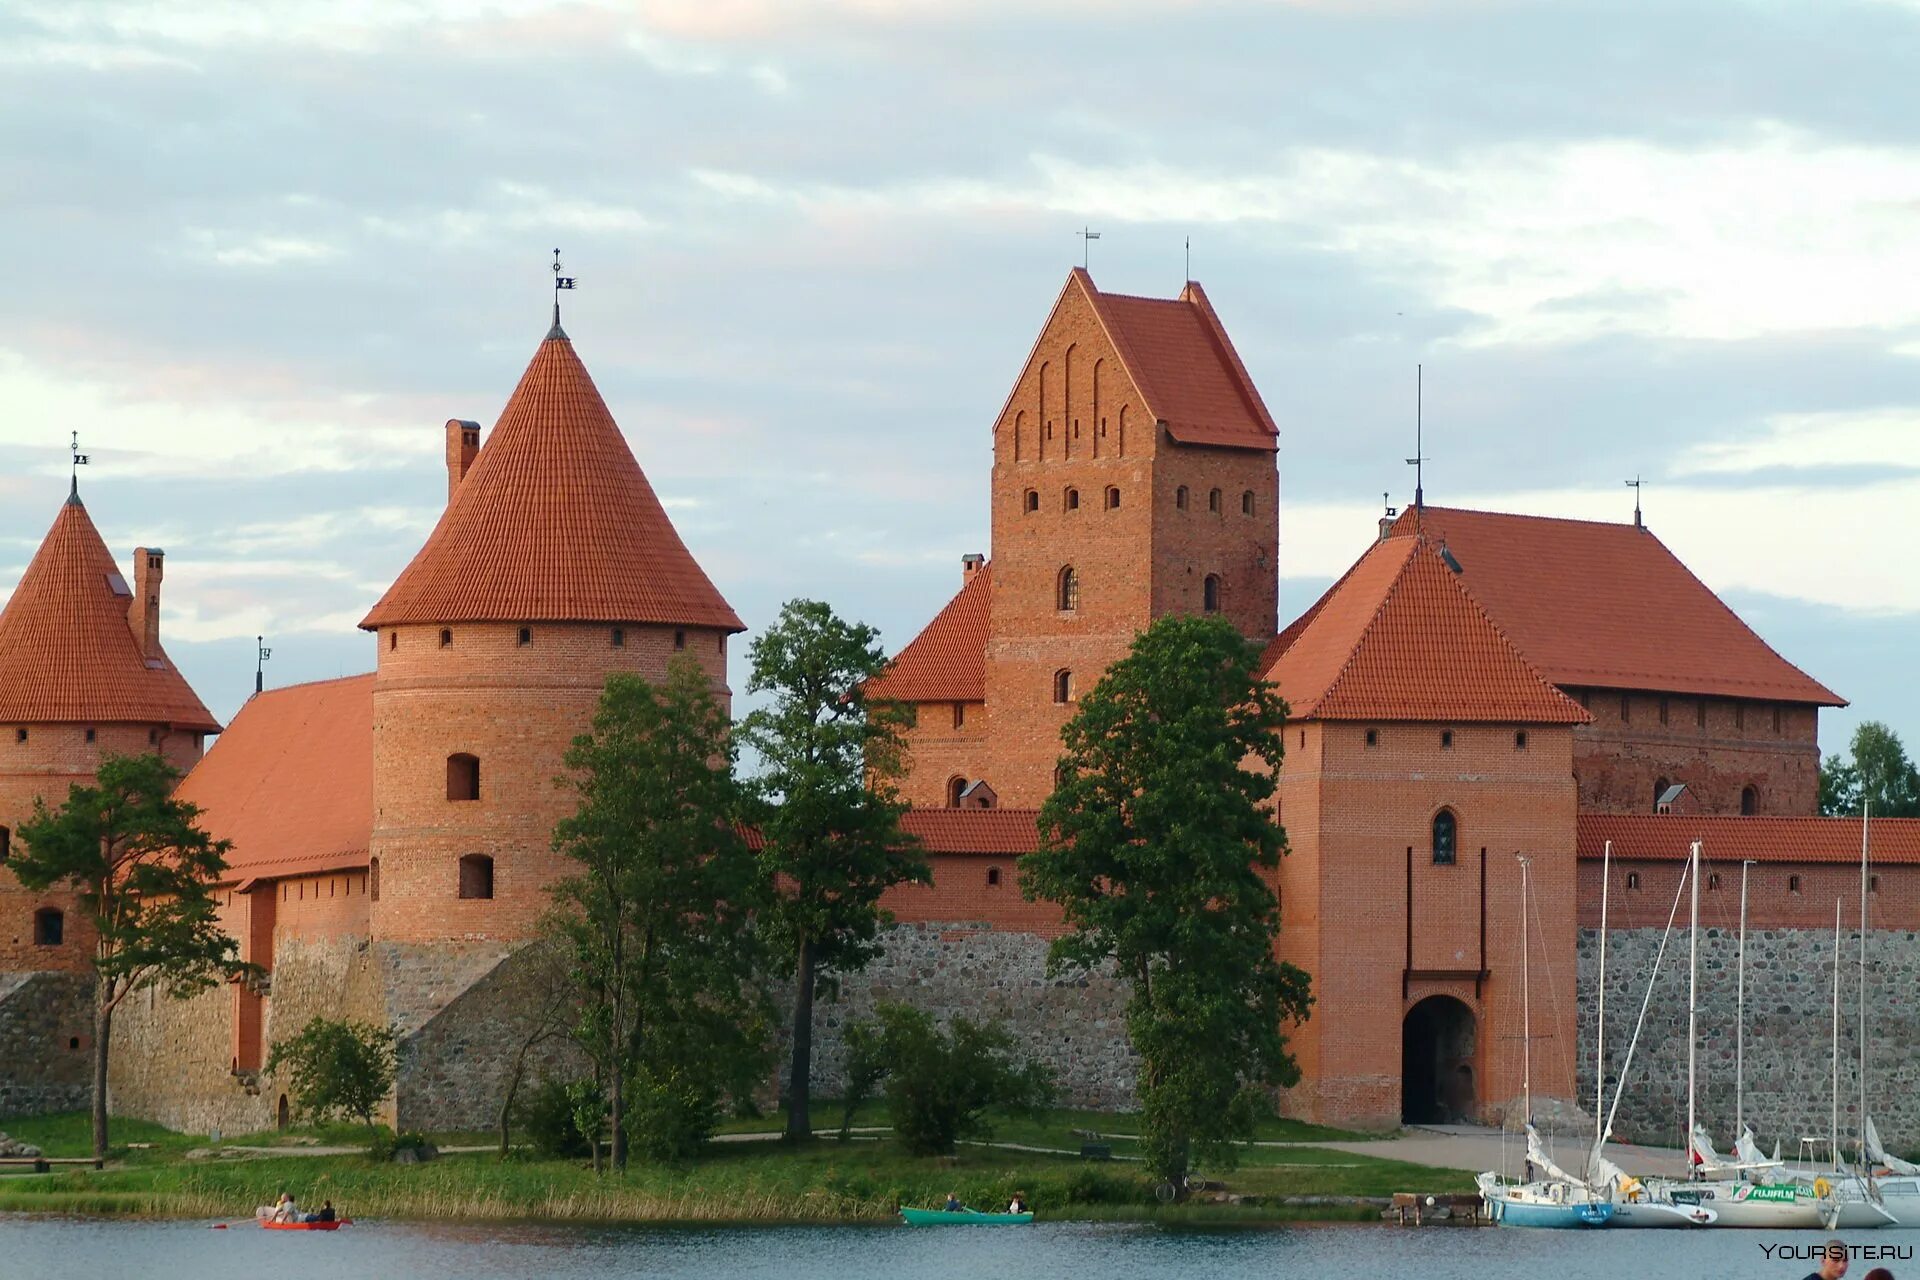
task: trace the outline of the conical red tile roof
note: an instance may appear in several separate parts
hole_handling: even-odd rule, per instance
[[[1378,542],[1317,608],[1312,619],[1273,662],[1267,674],[1288,702],[1293,718],[1530,723],[1582,723],[1588,713],[1547,681],[1480,607],[1434,545],[1421,538],[1397,537]]]
[[[360,625],[368,629],[391,624],[478,621],[600,621],[745,628],[681,541],[571,343],[557,324],[535,354],[503,412],[425,545]]]
[[[150,666],[127,619],[131,590],[77,495],[64,505],[0,615],[0,723],[161,723],[183,730],[218,733],[220,726],[164,652]]]

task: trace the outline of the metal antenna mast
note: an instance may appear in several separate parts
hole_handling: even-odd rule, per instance
[[[1625,485],[1635,490],[1634,525],[1637,529],[1643,527],[1643,520],[1641,502],[1641,491],[1644,480],[1637,474],[1634,479],[1625,481]]]
[[[1406,459],[1407,464],[1416,467],[1416,488],[1414,506],[1417,524],[1424,505],[1423,476],[1423,465],[1426,459],[1423,448],[1423,365],[1416,364],[1416,456]]]
[[[262,692],[264,688],[264,680],[263,667],[264,661],[270,659],[272,651],[270,647],[264,646],[264,636],[256,636],[256,693]]]
[[[559,331],[561,322],[559,293],[563,290],[571,290],[575,288],[575,278],[562,275],[561,250],[556,247],[553,251],[553,261],[550,268],[554,277],[553,327],[555,331]]]
[[[1092,231],[1084,226],[1082,232],[1078,233],[1083,240],[1083,269],[1090,270],[1090,244],[1092,240],[1101,238],[1101,233]]]
[[[79,451],[77,440],[77,429],[71,435],[71,454],[72,458],[70,488],[70,501],[78,501],[77,484],[77,467],[89,464],[89,457]]]

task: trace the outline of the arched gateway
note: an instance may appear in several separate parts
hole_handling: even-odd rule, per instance
[[[1449,996],[1431,996],[1418,1002],[1406,1015],[1403,1022],[1402,1121],[1409,1124],[1464,1123],[1477,1118],[1477,1096],[1474,1070],[1477,1036],[1476,1018],[1464,1002]]]

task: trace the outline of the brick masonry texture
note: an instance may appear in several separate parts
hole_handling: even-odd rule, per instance
[[[1745,1117],[1769,1152],[1778,1138],[1784,1156],[1793,1157],[1803,1136],[1825,1137],[1829,1131],[1832,1099],[1830,1058],[1834,949],[1829,896],[1827,929],[1748,926],[1746,982]],[[1920,1147],[1920,1016],[1912,994],[1920,988],[1920,932],[1875,928],[1868,938],[1868,1106],[1885,1141],[1897,1151]],[[1686,1126],[1687,906],[1683,900],[1677,929],[1661,969],[1614,1129],[1625,1140],[1679,1146]],[[1724,1152],[1734,1138],[1738,930],[1707,924],[1704,904],[1699,959],[1698,1107],[1701,1119]],[[1670,867],[1656,926],[1609,930],[1606,981],[1609,1103],[1648,981],[1676,880]],[[1845,1151],[1858,1131],[1858,931],[1844,927],[1841,937],[1840,1130]],[[1597,928],[1580,930],[1580,1097],[1593,1106],[1594,1041],[1600,984]]]
[[[1575,769],[1580,781],[1580,809],[1591,812],[1652,812],[1659,783],[1684,783],[1700,813],[1741,814],[1743,790],[1753,789],[1756,814],[1804,815],[1816,812],[1818,791],[1817,709],[1812,706],[1602,690],[1575,691],[1594,721],[1575,732]]]

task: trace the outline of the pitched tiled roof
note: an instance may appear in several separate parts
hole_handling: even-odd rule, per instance
[[[424,546],[360,625],[367,628],[396,623],[472,621],[606,621],[745,628],[679,538],[567,336],[556,326],[535,354],[503,412]]]
[[[929,808],[909,810],[902,818],[902,829],[918,839],[924,852],[942,854],[998,854],[1017,855],[1034,851],[1038,843],[1037,809],[997,808],[993,809]]]
[[[991,604],[990,564],[978,569],[957,594],[893,660],[882,674],[866,684],[868,698],[904,701],[985,701],[984,650],[988,636]]]
[[[1722,864],[1750,859],[1767,862],[1826,862],[1859,865],[1862,826],[1858,817],[1665,815],[1582,813],[1577,820],[1577,854],[1582,859],[1600,860],[1610,839],[1616,859],[1685,860],[1692,840],[1701,840],[1703,858]],[[1875,863],[1920,864],[1920,819],[1874,819],[1869,825],[1870,860]]]
[[[181,784],[176,795],[203,808],[201,826],[213,836],[234,841],[228,854],[229,878],[237,882],[367,866],[373,815],[372,674],[268,690],[253,696]]]
[[[1187,443],[1267,449],[1277,448],[1277,428],[1199,283],[1190,281],[1175,300],[1100,293],[1084,270],[1078,272],[1077,273],[1155,420],[1165,422],[1174,439]]]
[[[1419,521],[1428,536],[1444,541],[1461,565],[1466,586],[1546,676],[1560,686],[1647,690],[1844,706],[1844,700],[1775,653],[1649,532],[1631,525],[1427,507]],[[1412,533],[1415,515],[1410,509],[1393,525],[1396,533]]]
[[[1546,681],[1478,605],[1430,542],[1403,536],[1378,542],[1331,593],[1316,605],[1313,618],[1272,662],[1266,677],[1277,684],[1295,718],[1531,723],[1579,723],[1589,718],[1579,706]]]
[[[221,727],[163,651],[151,666],[127,618],[132,593],[77,495],[65,504],[0,614],[0,723],[126,722],[170,725],[181,730],[218,733]]]

